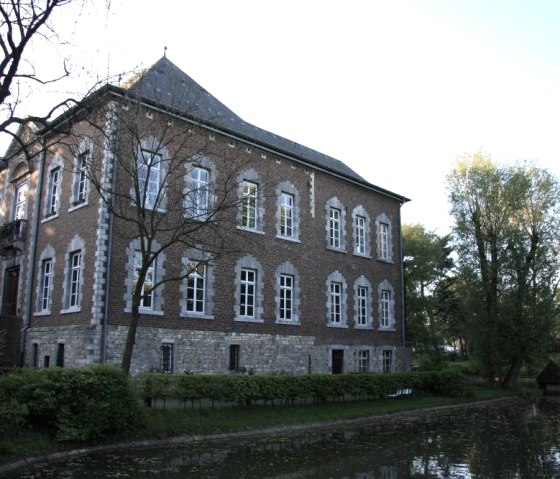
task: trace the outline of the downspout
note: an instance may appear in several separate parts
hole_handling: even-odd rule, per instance
[[[42,193],[46,153],[46,142],[42,137],[41,142],[40,166],[35,195],[35,201],[33,213],[35,220],[32,227],[31,232],[30,257],[28,262],[29,266],[27,273],[26,289],[25,308],[24,323],[21,330],[20,349],[20,365],[24,367],[27,342],[27,336],[32,314],[32,302],[33,294],[32,294],[35,264],[36,263],[37,243],[38,230],[40,225],[40,217]]]
[[[113,214],[111,208],[107,208],[108,235],[106,277],[105,289],[104,308],[102,322],[101,345],[101,363],[106,363],[107,357],[108,315],[110,291],[111,269],[111,262],[113,246]],[[116,167],[116,158],[118,150],[118,140],[115,128],[113,122],[109,122],[109,126],[112,130],[109,134],[109,139],[110,143],[108,149],[111,156],[111,179],[113,187],[111,193],[111,205],[115,204]]]
[[[400,250],[399,254],[400,266],[401,290],[401,306],[402,328],[402,339],[403,361],[403,371],[408,371],[408,360],[406,344],[406,317],[405,294],[404,271],[403,244],[402,232],[401,215],[401,208],[403,204],[402,202],[399,207],[398,213],[399,219],[399,246]]]

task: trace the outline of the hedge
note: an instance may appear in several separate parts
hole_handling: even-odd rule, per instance
[[[140,396],[149,404],[158,401],[163,401],[164,405],[169,399],[181,402],[184,406],[198,404],[205,400],[213,404],[217,401],[247,404],[258,402],[263,404],[320,402],[347,399],[377,399],[386,397],[400,390],[409,389],[415,393],[458,397],[465,396],[468,391],[466,377],[460,372],[453,369],[434,372],[413,372],[386,374],[375,373],[336,375],[321,374],[301,375],[241,375],[231,374],[171,375],[159,373],[142,373],[135,378],[134,382]]]
[[[127,378],[119,368],[107,366],[95,366],[86,368],[21,369],[0,377],[0,435],[7,437],[21,428],[39,430],[49,434],[58,441],[89,442],[101,441],[110,438],[123,438],[138,430],[143,425],[143,413],[136,395],[130,386]]]

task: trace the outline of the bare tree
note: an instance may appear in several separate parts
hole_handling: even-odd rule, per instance
[[[113,231],[124,244],[135,244],[134,259],[134,279],[131,294],[130,320],[127,339],[122,359],[122,369],[129,374],[138,325],[143,310],[152,307],[159,288],[166,283],[185,280],[195,283],[208,264],[242,249],[241,239],[231,233],[240,222],[248,225],[259,220],[259,202],[263,201],[264,191],[247,191],[241,181],[241,172],[251,167],[242,148],[210,135],[205,127],[147,106],[140,97],[131,97],[108,102],[96,110],[93,106],[87,120],[95,129],[97,139],[93,148],[84,148],[84,135],[74,135],[73,156],[84,162],[82,166],[91,186],[101,198],[113,222]],[[178,249],[198,252],[187,262],[167,268],[164,278],[155,275],[155,266],[166,253]],[[200,299],[194,294],[186,299],[193,304]]]
[[[22,125],[29,120],[41,125],[46,124],[52,117],[60,112],[63,107],[75,104],[74,100],[69,98],[52,107],[47,113],[42,116],[27,118],[23,117],[19,112],[21,104],[33,89],[33,85],[53,83],[67,77],[70,73],[64,60],[58,73],[49,78],[38,72],[33,62],[27,54],[33,41],[55,42],[60,41],[56,31],[50,20],[54,11],[77,0],[1,0],[0,5],[0,46],[4,55],[0,62],[0,134],[6,134],[12,137],[21,148],[27,153],[26,135],[18,135],[13,129],[13,125]]]

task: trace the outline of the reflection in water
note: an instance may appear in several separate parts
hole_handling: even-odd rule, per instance
[[[447,415],[417,422],[411,426],[391,431],[383,431],[374,426],[349,428],[333,432],[310,432],[296,436],[279,437],[273,440],[248,440],[222,444],[178,446],[125,453],[97,455],[51,466],[23,471],[7,477],[23,479],[55,477],[88,479],[107,478],[265,478],[288,479],[304,478],[363,479],[432,478],[551,478],[560,476],[560,408],[549,404],[532,405],[520,401],[513,404],[451,412]]]

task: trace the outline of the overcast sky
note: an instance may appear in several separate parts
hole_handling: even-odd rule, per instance
[[[80,15],[69,7],[53,19],[55,27],[64,25],[63,37],[71,43],[54,51],[36,46],[36,62],[46,70],[63,57],[69,58],[74,71],[73,91],[84,93],[96,78],[149,66],[163,55],[165,46],[170,60],[246,121],[343,161],[370,182],[410,198],[411,202],[403,206],[403,223],[419,223],[443,235],[450,227],[445,179],[459,154],[483,150],[498,164],[530,159],[560,178],[560,1],[552,0],[345,0],[157,0],[90,0]],[[55,93],[40,98],[54,101]],[[39,98],[35,98],[34,109],[40,109]]]

